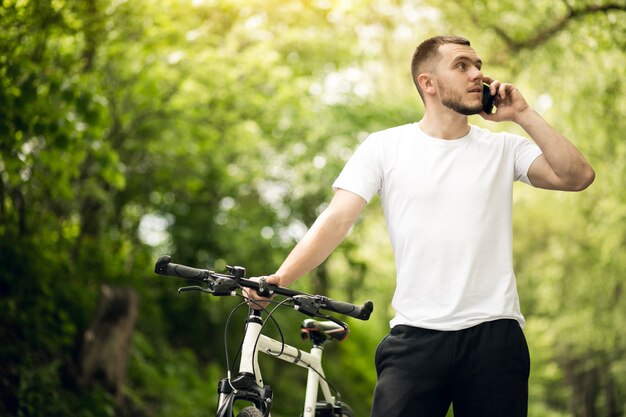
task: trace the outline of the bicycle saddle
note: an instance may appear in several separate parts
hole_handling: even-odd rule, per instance
[[[346,326],[345,328],[332,321],[319,321],[311,319],[306,319],[301,324],[301,337],[305,340],[310,338],[319,337],[322,335],[339,341],[345,340],[349,333],[349,328]]]

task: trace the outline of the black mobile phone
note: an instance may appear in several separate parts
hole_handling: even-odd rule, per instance
[[[482,101],[483,111],[488,114],[492,114],[495,98],[495,96],[492,96],[490,92],[490,88],[487,84],[483,84],[483,90]]]

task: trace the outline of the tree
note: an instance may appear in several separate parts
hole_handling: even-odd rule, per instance
[[[16,415],[109,415],[115,410],[121,415],[194,415],[214,405],[215,397],[206,394],[206,384],[224,374],[221,342],[229,301],[174,295],[175,284],[152,277],[152,265],[158,254],[171,253],[176,262],[222,269],[226,263],[244,264],[252,276],[273,271],[328,201],[333,180],[358,143],[373,131],[419,119],[422,110],[409,75],[410,55],[418,40],[436,33],[463,31],[481,55],[490,76],[515,82],[540,112],[584,150],[598,173],[596,183],[583,194],[546,193],[521,187],[515,191],[516,267],[534,365],[531,383],[531,415],[624,415],[624,339],[620,334],[625,312],[621,275],[626,265],[624,208],[625,146],[616,134],[624,130],[624,5],[614,1],[490,1],[423,2],[367,0],[349,2],[249,0],[130,2],[4,1],[0,7],[0,219],[0,330],[4,344],[0,349],[0,411]],[[394,266],[379,206],[371,204],[345,242],[324,265],[297,286],[357,302],[373,297],[377,306],[371,322],[354,324],[351,340],[327,353],[355,383],[343,397],[365,415],[375,378],[371,362],[376,343],[387,330]],[[114,396],[104,388],[81,389],[73,384],[70,371],[79,357],[76,340],[81,338],[95,313],[100,286],[131,285],[142,300],[130,349],[129,377],[117,410]],[[276,390],[285,399],[299,376],[276,367]],[[297,404],[287,402],[275,415],[297,411]],[[298,319],[285,315],[285,327]]]

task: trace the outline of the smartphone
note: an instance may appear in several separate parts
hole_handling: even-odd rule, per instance
[[[487,84],[483,84],[483,92],[482,99],[483,111],[488,114],[492,114],[495,98],[495,96],[492,96],[490,92],[490,88]]]

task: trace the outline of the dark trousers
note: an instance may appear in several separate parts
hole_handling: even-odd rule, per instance
[[[437,331],[401,325],[395,326],[379,345],[376,354],[376,367],[378,378],[373,400],[372,417],[445,417],[452,403],[455,417],[526,417],[528,406],[528,381],[530,366],[529,352],[524,335],[517,321],[504,319],[488,322],[470,328],[457,331]]]

